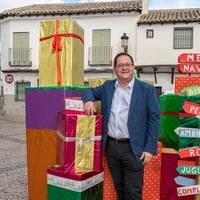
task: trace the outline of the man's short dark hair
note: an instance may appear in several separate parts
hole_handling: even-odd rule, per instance
[[[120,52],[122,53],[119,53],[115,56],[114,61],[114,66],[116,66],[118,57],[123,56],[124,56],[124,55],[129,57],[130,58],[133,65],[134,65],[134,62],[132,56],[129,54],[124,52]]]

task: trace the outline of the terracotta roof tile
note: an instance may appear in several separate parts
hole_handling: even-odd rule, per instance
[[[141,16],[137,23],[140,24],[146,24],[163,23],[167,23],[186,22],[200,22],[200,8],[196,8],[194,9],[186,9],[162,10],[151,10],[146,14],[141,15]]]
[[[133,11],[141,12],[142,8],[142,4],[141,0],[136,0],[134,1],[127,1],[101,2],[81,3],[71,3],[51,4],[36,4],[28,6],[21,7],[9,10],[6,10],[1,13],[0,12],[0,17],[2,18],[10,16],[24,16],[41,15],[54,14],[52,15],[73,14],[85,14],[90,13],[119,12],[124,11],[128,12]]]
[[[79,3],[43,4],[36,4],[28,6],[21,7],[9,10],[6,10],[0,13],[0,18],[3,18],[11,16],[27,16],[50,15],[73,15],[95,13],[118,12],[130,12],[135,11],[141,13],[142,9],[142,0],[136,0],[132,1],[121,1],[101,2]],[[143,24],[165,23],[188,22],[200,22],[200,8],[195,8],[193,9],[181,9],[155,10],[151,10],[146,14],[141,15],[138,21],[138,25]]]

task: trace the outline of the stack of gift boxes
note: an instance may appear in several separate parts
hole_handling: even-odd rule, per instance
[[[28,182],[29,200],[64,199],[102,199],[103,174],[101,164],[101,140],[102,116],[98,115],[91,117],[86,117],[80,109],[80,98],[85,90],[84,83],[84,31],[82,27],[72,19],[66,19],[41,21],[40,26],[39,70],[39,87],[31,88],[26,88],[26,125],[27,147]],[[71,104],[76,106],[72,109]],[[63,108],[66,104],[66,109]]]
[[[103,176],[101,151],[102,131],[102,115],[98,115],[88,116],[84,114],[83,103],[79,98],[65,98],[65,112],[58,112],[57,140],[57,153],[56,157],[57,161],[57,166],[50,166],[47,171],[47,179],[48,183],[47,190],[48,200],[53,200],[57,199],[62,200],[81,200],[90,199],[99,200],[103,199]]]

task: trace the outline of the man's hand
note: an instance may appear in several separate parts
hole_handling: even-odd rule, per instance
[[[85,114],[88,115],[93,115],[96,111],[95,105],[93,101],[88,101],[86,102],[85,102],[84,106]]]
[[[145,164],[151,161],[153,157],[154,156],[150,153],[143,151],[141,157],[140,158],[141,160],[144,159],[143,164]]]

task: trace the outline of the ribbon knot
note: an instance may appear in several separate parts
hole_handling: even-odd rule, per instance
[[[52,51],[50,52],[54,53],[62,50],[61,39],[61,38],[57,32],[53,37],[52,44]]]

